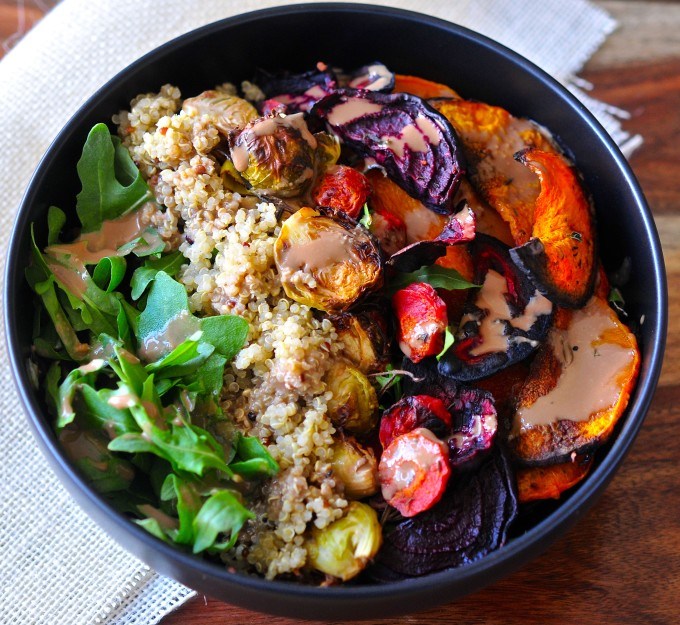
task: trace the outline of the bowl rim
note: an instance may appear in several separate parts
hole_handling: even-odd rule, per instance
[[[351,596],[361,599],[389,598],[398,590],[401,595],[418,595],[422,591],[468,581],[472,592],[517,568],[544,549],[595,502],[597,494],[605,487],[628,451],[648,411],[660,374],[667,330],[667,291],[665,269],[660,243],[652,215],[641,189],[627,161],[608,133],[580,101],[552,77],[522,56],[492,39],[452,22],[401,8],[342,2],[281,5],[225,18],[187,32],[151,50],[117,73],[82,104],[57,135],[39,162],[22,197],[12,228],[8,247],[4,286],[5,334],[14,382],[25,414],[46,456],[61,472],[59,476],[72,493],[77,492],[87,500],[87,513],[91,517],[90,506],[113,521],[121,533],[129,533],[151,550],[199,575],[217,578],[222,582],[254,590],[301,598],[328,599]],[[109,91],[130,72],[162,57],[173,47],[187,45],[212,33],[268,17],[313,12],[318,14],[339,12],[359,14],[368,13],[417,22],[431,28],[440,29],[484,47],[494,54],[504,57],[562,99],[579,115],[609,154],[639,211],[644,227],[644,236],[650,248],[657,305],[656,316],[646,322],[655,324],[657,330],[646,351],[647,366],[641,369],[636,388],[626,411],[627,418],[603,460],[567,501],[524,534],[513,538],[501,548],[467,565],[400,581],[380,584],[327,587],[308,586],[292,581],[270,580],[260,577],[231,573],[224,567],[160,541],[107,503],[55,447],[51,428],[32,387],[25,367],[17,329],[16,312],[10,301],[24,276],[17,269],[21,244],[18,233],[27,231],[29,210],[56,148],[77,129],[79,117],[106,97]],[[502,562],[508,566],[500,573]]]

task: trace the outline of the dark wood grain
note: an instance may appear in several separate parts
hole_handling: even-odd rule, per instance
[[[631,112],[631,118],[624,123],[626,130],[643,135],[644,144],[630,160],[651,206],[662,241],[670,288],[670,323],[666,357],[659,386],[645,424],[621,468],[595,507],[543,555],[501,582],[449,605],[397,619],[365,621],[371,623],[466,625],[555,625],[668,625],[680,623],[680,438],[677,425],[680,419],[680,271],[680,27],[680,5],[676,3],[600,1],[623,24],[581,75],[594,85],[593,96]],[[163,625],[291,625],[300,621],[262,615],[199,596],[165,619]],[[17,22],[15,1],[0,0],[0,42],[15,31]],[[29,22],[37,20],[42,11],[27,1]],[[637,46],[644,54],[630,54],[631,46]],[[644,25],[637,19],[644,14]]]

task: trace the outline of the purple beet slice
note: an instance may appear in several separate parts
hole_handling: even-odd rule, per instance
[[[346,79],[346,84],[341,85],[356,89],[363,89],[388,93],[392,91],[395,85],[395,74],[383,64],[379,62],[375,62],[368,65],[363,66],[351,73]]]
[[[254,78],[254,83],[259,86],[268,100],[274,100],[284,105],[287,113],[304,112],[309,111],[316,102],[333,91],[338,86],[335,74],[322,63],[318,63],[317,69],[295,74],[287,72],[279,73],[270,73],[262,69],[258,69]]]
[[[452,433],[448,438],[450,465],[454,468],[473,465],[481,457],[493,447],[498,429],[498,419],[493,397],[489,392],[480,389],[460,387],[452,402],[447,406],[452,419]]]
[[[320,100],[314,105],[312,113],[327,123],[343,142],[364,156],[372,158],[385,169],[388,175],[408,193],[436,212],[447,214],[452,212],[451,200],[457,189],[464,171],[463,157],[454,129],[445,117],[416,96],[402,93],[392,94],[346,88],[337,90]]]
[[[515,479],[505,455],[499,450],[488,457],[477,471],[453,475],[443,499],[432,508],[412,518],[401,521],[392,527],[385,526],[384,543],[373,564],[367,571],[368,576],[376,581],[391,581],[423,575],[468,564],[477,560],[502,546],[506,541],[508,529],[517,514],[517,503]]]
[[[536,288],[511,260],[508,247],[497,239],[484,235],[478,235],[470,246],[475,266],[475,283],[482,284],[481,288],[471,293],[465,305],[454,345],[441,359],[438,366],[440,373],[460,381],[467,382],[487,377],[508,366],[529,356],[545,338],[552,321],[553,305]]]

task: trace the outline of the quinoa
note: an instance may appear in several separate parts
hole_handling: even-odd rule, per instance
[[[313,525],[321,529],[342,516],[348,504],[343,495],[343,484],[334,478],[331,466],[334,429],[326,406],[332,397],[323,378],[343,347],[330,320],[318,318],[313,309],[286,298],[274,262],[274,246],[281,227],[275,206],[225,189],[218,165],[209,152],[220,142],[220,135],[210,115],[193,115],[181,110],[181,95],[178,88],[165,84],[158,94],[143,94],[132,101],[130,111],[121,111],[115,118],[122,140],[150,185],[163,211],[151,217],[164,238],[177,244],[187,261],[177,278],[188,290],[191,310],[201,315],[236,314],[248,320],[250,328],[246,344],[226,369],[221,403],[226,421],[213,424],[218,433],[234,427],[261,440],[282,470],[262,487],[251,506],[257,516],[241,533],[237,547],[223,557],[229,566],[256,571],[268,578],[300,572],[307,562],[306,534]],[[252,100],[260,98],[259,90],[252,84],[242,86]],[[233,86],[226,84],[216,88],[233,94]]]

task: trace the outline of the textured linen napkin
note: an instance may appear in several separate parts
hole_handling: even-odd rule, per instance
[[[194,593],[189,589],[154,572],[111,540],[82,512],[59,483],[36,446],[15,393],[3,340],[0,344],[0,608],[0,624],[15,625],[155,624]],[[235,14],[279,4],[282,0],[204,0],[195,3],[182,0],[64,0],[0,62],[0,186],[3,202],[0,214],[0,262],[3,272],[7,241],[20,198],[39,159],[62,126],[95,90],[139,56],[174,37],[201,25]],[[591,99],[580,89],[575,74],[616,25],[606,13],[583,0],[413,0],[374,2],[415,10],[467,26],[501,42],[529,58],[572,89],[585,102],[624,149],[634,149],[641,139],[625,134],[617,118],[626,114]]]

